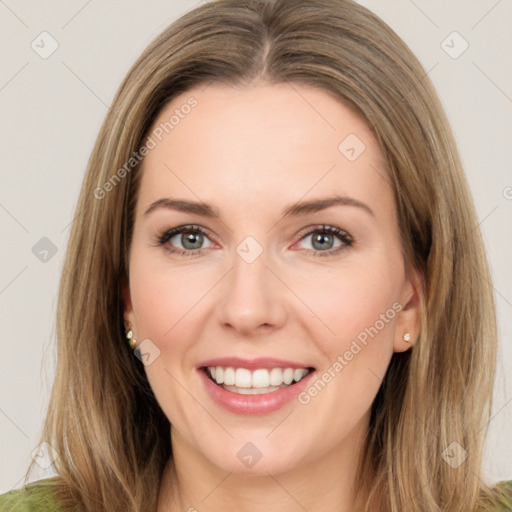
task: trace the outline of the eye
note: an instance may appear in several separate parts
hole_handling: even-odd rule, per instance
[[[203,253],[207,249],[214,246],[205,230],[199,226],[193,225],[184,225],[166,231],[157,237],[157,245],[163,246],[169,253],[184,256],[197,256]],[[310,228],[306,233],[302,233],[300,242],[311,239],[310,245],[312,248],[306,247],[306,250],[312,252],[314,256],[331,256],[353,245],[354,241],[353,237],[345,231],[334,226],[321,225]],[[209,245],[205,247],[203,245],[206,241]]]
[[[168,252],[181,255],[190,256],[199,255],[207,248],[213,246],[204,229],[198,226],[192,225],[186,225],[171,229],[158,236],[158,244],[164,246]],[[206,248],[202,246],[206,240],[210,243]]]
[[[311,248],[306,248],[306,250],[312,250],[314,256],[330,256],[338,253],[342,250],[353,245],[354,241],[353,237],[343,230],[334,226],[321,225],[323,226],[317,226],[303,234],[300,241],[306,241],[309,237]]]

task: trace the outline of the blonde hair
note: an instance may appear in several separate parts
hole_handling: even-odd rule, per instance
[[[428,511],[471,512],[497,503],[496,492],[481,480],[482,447],[490,414],[497,339],[491,280],[471,196],[446,118],[430,82],[419,62],[399,37],[373,13],[350,0],[218,0],[191,11],[169,26],[142,54],[121,84],[99,133],[85,175],[70,236],[60,286],[57,317],[58,365],[43,437],[58,452],[59,497],[70,509],[117,512],[154,510],[164,467],[171,455],[169,423],[156,401],[139,360],[130,351],[124,333],[122,288],[128,281],[128,261],[140,173],[138,162],[132,161],[162,107],[178,94],[202,84],[252,85],[255,81],[304,83],[329,92],[357,111],[373,130],[388,160],[390,179],[394,187],[406,264],[421,270],[423,277],[421,336],[411,351],[394,354],[372,408],[370,429],[359,471],[362,492],[368,497],[367,510],[423,512]],[[440,455],[454,441],[470,454],[467,461],[453,469]]]

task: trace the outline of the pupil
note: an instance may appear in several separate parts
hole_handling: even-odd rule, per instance
[[[183,237],[182,242],[184,247],[190,249],[197,249],[201,247],[202,241],[202,235],[197,233],[190,233],[190,232],[187,234],[183,233]],[[189,242],[192,246],[186,246]],[[195,239],[195,244],[194,242]]]
[[[322,249],[327,249],[331,248],[332,244],[332,240],[330,240],[331,242],[329,245],[329,238],[333,238],[328,234],[317,234],[313,239],[313,245],[315,245],[315,242],[320,242],[319,248]]]

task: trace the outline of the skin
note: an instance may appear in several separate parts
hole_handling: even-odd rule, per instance
[[[161,352],[145,369],[156,398],[170,421],[174,460],[169,461],[159,494],[159,511],[189,510],[208,511],[360,511],[365,499],[354,501],[355,472],[368,426],[370,408],[394,351],[408,350],[418,334],[420,323],[417,290],[419,277],[415,271],[408,272],[402,255],[394,195],[387,181],[384,156],[365,122],[353,111],[325,91],[301,84],[268,84],[261,82],[245,88],[213,85],[184,92],[163,108],[153,127],[165,121],[193,95],[199,104],[144,158],[130,257],[129,286],[125,290],[125,323],[132,327],[136,340],[149,339]],[[294,400],[274,413],[258,416],[239,416],[218,406],[207,394],[196,369],[201,362],[217,356],[272,357],[303,362],[321,374],[349,349],[354,339],[397,303],[402,308],[307,405]],[[190,257],[170,253],[156,241],[167,229],[188,224],[203,226],[212,237],[204,237],[202,254]],[[373,216],[362,207],[343,205],[296,217],[280,218],[284,208],[299,201],[335,195],[351,197],[372,208]],[[219,209],[220,220],[163,208],[144,216],[151,203],[163,197],[203,201]],[[333,235],[330,256],[314,255],[323,252],[306,228],[325,224],[343,229],[353,237],[355,243],[334,254],[341,241]],[[367,148],[352,162],[337,147],[350,134],[356,134]],[[249,235],[263,248],[263,253],[249,265],[235,249]],[[253,443],[263,456],[251,469],[244,466],[236,454],[247,442]],[[185,250],[181,235],[172,239],[175,248]],[[402,339],[405,332],[411,333],[409,344]]]

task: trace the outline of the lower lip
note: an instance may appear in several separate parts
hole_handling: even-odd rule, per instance
[[[236,414],[243,415],[261,415],[271,413],[279,409],[297,397],[307,387],[315,372],[312,371],[297,383],[278,390],[267,393],[255,395],[244,395],[228,391],[215,383],[208,377],[204,369],[198,369],[207,391],[213,400],[220,406]]]

